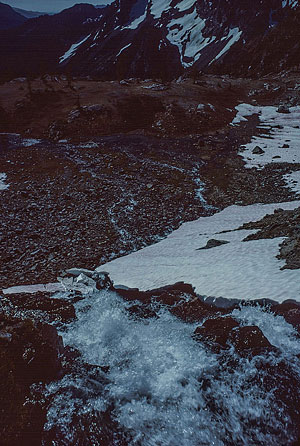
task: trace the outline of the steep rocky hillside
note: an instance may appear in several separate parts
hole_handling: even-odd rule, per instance
[[[131,77],[173,79],[186,71],[195,75],[198,71],[229,72],[233,74],[254,75],[292,68],[299,63],[298,39],[299,17],[298,2],[291,2],[276,0],[231,1],[223,0],[152,0],[116,0],[110,5],[100,9],[91,5],[81,4],[53,16],[45,16],[31,20],[13,32],[6,31],[0,34],[0,56],[3,62],[0,71],[1,77],[5,79],[23,75],[33,75],[48,72],[70,72],[77,75],[87,75],[103,79],[119,79]]]

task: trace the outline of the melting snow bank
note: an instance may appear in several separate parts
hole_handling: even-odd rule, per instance
[[[300,170],[296,171],[295,171],[289,174],[284,175],[283,177],[287,184],[287,187],[291,190],[299,194],[300,194]]]
[[[234,309],[224,320],[221,316],[222,339],[228,323],[241,327],[235,329],[258,334],[260,346],[272,345],[255,352],[251,350],[252,338],[243,339],[245,350],[232,340],[224,350],[218,351],[195,337],[194,332],[199,323],[187,323],[169,312],[170,306],[152,306],[142,315],[136,312],[137,302],[127,302],[114,292],[100,291],[75,304],[77,319],[61,333],[73,364],[73,370],[69,370],[63,379],[48,386],[45,397],[51,400],[45,432],[46,444],[60,445],[101,446],[213,446],[293,446],[298,438],[300,390],[300,344],[295,330],[283,318],[258,307],[243,307]],[[76,364],[79,349],[83,357]]]
[[[8,295],[23,294],[21,293],[32,294],[39,292],[50,292],[50,293],[58,291],[63,291],[66,289],[59,283],[47,283],[49,284],[45,284],[25,285],[15,286],[5,289],[2,290],[3,294]]]
[[[293,202],[263,205],[259,204],[247,206],[231,206],[220,212],[208,217],[202,217],[195,221],[186,223],[163,240],[158,243],[103,265],[97,269],[107,271],[114,282],[133,288],[144,290],[163,286],[180,281],[191,283],[199,294],[209,296],[248,300],[262,298],[268,298],[281,302],[287,299],[294,299],[299,300],[300,296],[299,270],[281,270],[284,261],[276,259],[283,238],[266,239],[243,242],[244,237],[256,231],[242,230],[236,230],[242,225],[247,222],[259,220],[277,208],[288,209],[294,209],[300,205],[300,201]],[[222,242],[212,242],[215,246],[210,249],[203,249],[209,240],[216,240]]]
[[[300,163],[300,149],[299,145],[300,137],[300,107],[296,106],[288,109],[283,108],[284,112],[278,112],[279,108],[272,106],[255,106],[247,104],[241,104],[236,107],[237,114],[232,123],[233,125],[238,124],[243,121],[247,121],[246,117],[250,116],[254,114],[258,114],[260,122],[259,128],[266,131],[266,135],[254,136],[251,142],[244,147],[240,154],[244,159],[246,166],[244,167],[262,169],[265,165],[276,162],[297,164]],[[257,146],[261,149],[256,153],[255,149]]]

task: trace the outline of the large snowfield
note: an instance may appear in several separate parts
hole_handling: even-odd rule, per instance
[[[257,240],[244,242],[244,237],[256,231],[244,230],[236,230],[243,224],[252,221],[256,221],[278,208],[287,209],[293,209],[300,206],[300,200],[294,202],[264,205],[258,204],[247,206],[231,206],[209,217],[202,217],[195,221],[186,223],[163,240],[158,243],[126,256],[105,264],[97,269],[107,271],[115,283],[143,290],[155,288],[181,281],[193,284],[198,294],[207,296],[244,299],[270,298],[281,302],[287,299],[293,299],[300,300],[299,270],[280,270],[285,261],[276,259],[282,238]],[[220,240],[230,242],[219,246],[208,249],[202,249],[210,239]]]

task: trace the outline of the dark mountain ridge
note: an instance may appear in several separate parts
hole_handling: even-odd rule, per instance
[[[23,16],[27,18],[35,18],[44,15],[49,15],[49,13],[34,11],[30,11],[19,8],[13,7],[14,11],[15,11]]]
[[[56,15],[39,17],[28,21],[12,32],[8,30],[0,33],[0,57],[2,61],[0,75],[3,80],[22,75],[36,75],[48,72],[65,72],[81,76],[89,75],[101,79],[119,79],[130,77],[174,79],[184,72],[195,73],[204,70],[210,72],[254,76],[291,68],[300,63],[300,57],[298,33],[300,19],[297,1],[268,0],[264,2],[257,0],[230,1],[226,0],[115,0],[112,4],[100,9],[89,4],[79,4]]]
[[[4,3],[0,3],[0,30],[4,30],[21,25],[22,24],[27,20],[24,16],[15,11],[13,8],[8,5]]]

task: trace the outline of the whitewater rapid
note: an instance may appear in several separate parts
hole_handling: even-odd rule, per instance
[[[126,302],[114,292],[101,291],[76,304],[77,319],[61,332],[65,344],[79,350],[82,354],[83,360],[92,365],[89,369],[83,368],[67,374],[61,381],[48,385],[47,397],[53,400],[48,412],[46,432],[54,445],[163,446],[273,446],[292,445],[297,436],[296,429],[288,409],[278,397],[281,382],[279,377],[288,370],[299,382],[300,376],[299,360],[300,346],[295,330],[280,316],[276,316],[257,307],[243,307],[233,311],[232,316],[243,325],[257,325],[277,349],[277,353],[268,353],[252,357],[241,357],[232,348],[224,354],[213,353],[203,344],[193,339],[192,334],[198,323],[190,324],[179,320],[163,307],[158,310],[158,316],[147,319],[134,317],[127,311],[135,302]],[[284,390],[289,400],[298,392],[288,387]]]

